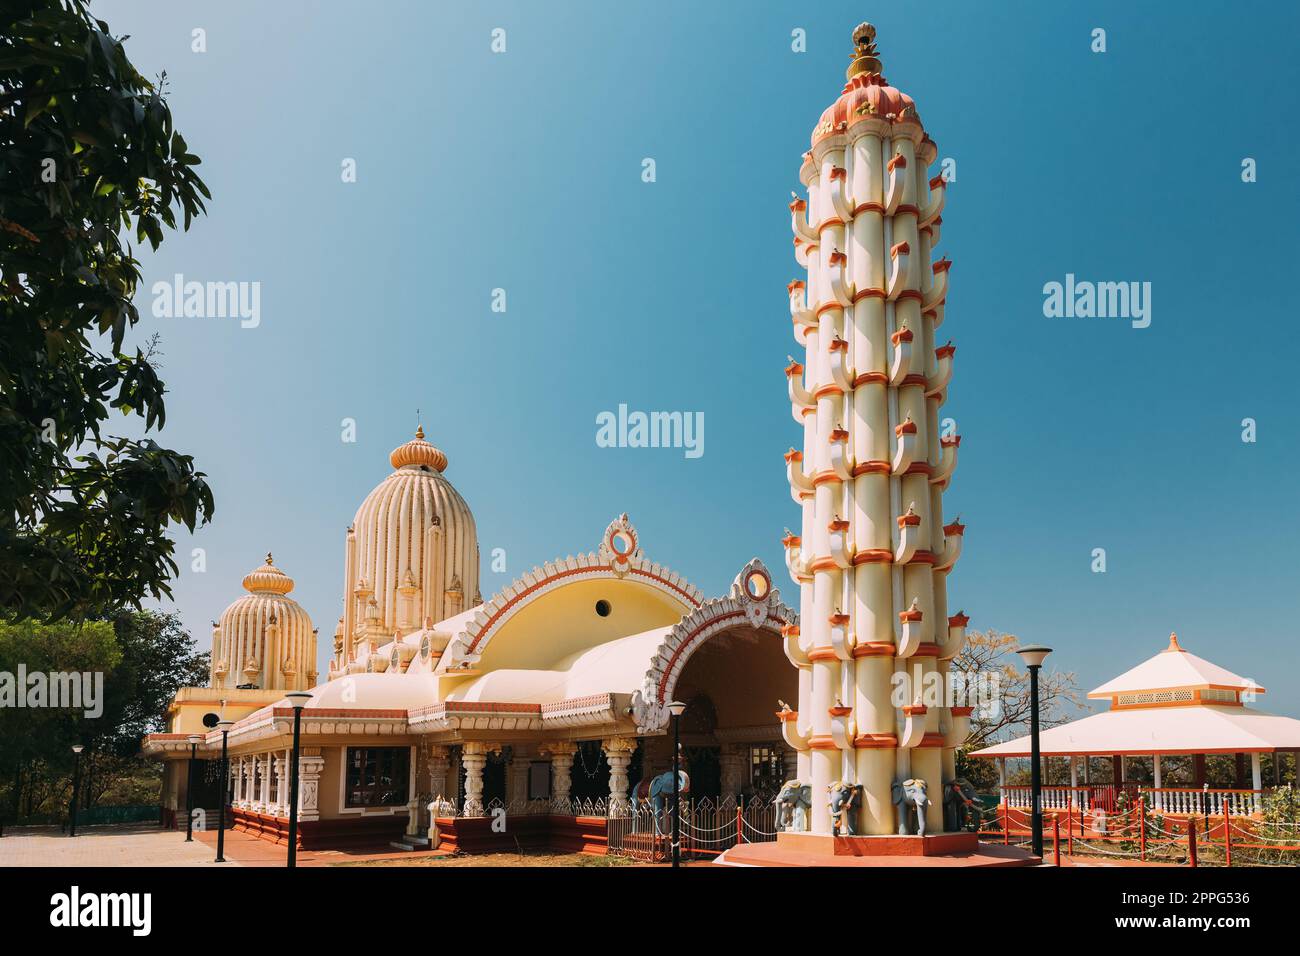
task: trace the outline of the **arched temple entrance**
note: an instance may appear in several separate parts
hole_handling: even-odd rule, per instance
[[[681,719],[683,759],[691,780],[691,793],[695,799],[770,796],[785,778],[795,775],[796,753],[784,743],[780,721],[775,716],[785,702],[798,700],[798,673],[786,657],[780,627],[795,620],[793,612],[783,606],[764,566],[753,560],[737,578],[728,597],[706,602],[685,618],[665,640],[633,706],[642,735],[640,748],[645,775],[651,777],[672,769],[672,729],[666,706],[673,698],[688,704]]]

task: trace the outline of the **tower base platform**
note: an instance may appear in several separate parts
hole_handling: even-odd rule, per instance
[[[848,866],[857,867],[1015,867],[1039,865],[1040,858],[1021,848],[980,842],[975,833],[948,833],[923,836],[839,836],[781,832],[775,842],[741,844],[726,851],[715,860],[718,865],[776,867]]]

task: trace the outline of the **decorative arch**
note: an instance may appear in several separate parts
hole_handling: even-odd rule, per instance
[[[798,614],[780,602],[779,590],[773,586],[771,574],[762,562],[754,557],[733,581],[729,594],[700,604],[679,622],[661,643],[645,676],[642,688],[633,694],[632,712],[640,733],[654,733],[667,726],[669,718],[667,703],[672,700],[676,685],[687,663],[696,650],[715,635],[736,626],[745,625],[779,635],[784,626],[798,623]]]
[[[664,566],[645,558],[636,531],[625,512],[609,524],[602,538],[598,551],[554,560],[525,573],[482,605],[469,624],[448,646],[445,659],[447,670],[470,667],[479,660],[492,639],[512,617],[543,594],[579,581],[601,579],[632,580],[658,591],[686,607],[698,608],[703,600],[703,593],[681,575]]]

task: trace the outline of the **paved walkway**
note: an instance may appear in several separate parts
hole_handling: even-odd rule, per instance
[[[195,832],[193,842],[186,843],[184,831],[162,830],[155,824],[122,824],[103,826],[80,827],[75,838],[62,833],[59,828],[8,828],[0,843],[0,867],[40,866],[59,867],[93,866],[100,867],[128,866],[139,867],[205,866],[215,865],[216,831]],[[286,848],[238,831],[227,830],[225,842],[226,865],[243,866],[286,866]],[[298,851],[298,863],[302,866],[327,866],[344,863],[397,859],[408,863],[412,857],[429,857],[437,854],[371,848],[367,850]]]

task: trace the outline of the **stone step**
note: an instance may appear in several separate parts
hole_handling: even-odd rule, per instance
[[[404,835],[400,840],[395,841],[391,841],[389,845],[396,849],[406,851],[413,851],[426,849],[431,845],[428,837]]]

